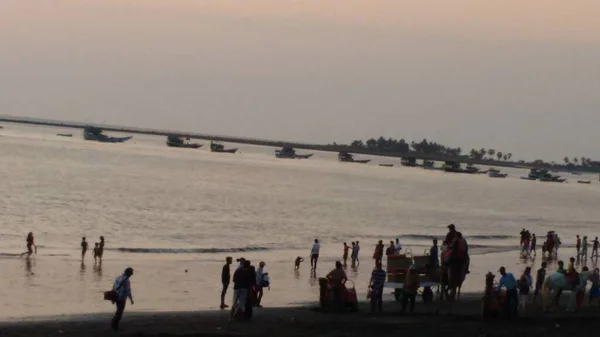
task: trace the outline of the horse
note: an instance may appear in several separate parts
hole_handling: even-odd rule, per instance
[[[571,291],[571,295],[569,303],[569,308],[574,310],[574,305],[576,298],[577,292],[585,288],[586,284],[590,279],[590,275],[589,271],[584,271],[578,274],[578,277],[574,285],[570,284],[568,275],[561,273],[554,273],[546,278],[542,286],[542,306],[544,311],[548,311],[553,304],[558,305],[561,293],[565,290]],[[552,299],[551,295],[556,292],[556,294]]]

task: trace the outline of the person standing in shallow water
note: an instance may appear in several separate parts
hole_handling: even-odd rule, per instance
[[[344,242],[343,247],[343,262],[345,266],[347,263],[348,255],[349,251],[349,247],[346,242]]]
[[[374,261],[375,259],[375,264],[381,263],[382,261],[384,250],[384,245],[382,240],[380,240],[376,246],[373,257]]]
[[[595,257],[597,258],[598,256],[598,249],[600,245],[600,240],[599,242],[598,237],[595,237],[594,241],[593,242],[593,247],[592,258]]]
[[[127,297],[129,298],[132,306],[134,303],[132,296],[130,279],[134,272],[132,268],[128,267],[123,274],[116,279],[113,286],[113,291],[117,292],[116,311],[115,315],[113,318],[111,323],[113,330],[118,331],[120,322],[122,318],[125,309]]]
[[[320,246],[318,239],[315,239],[314,243],[312,247],[310,256],[311,258],[311,270],[316,270],[317,268],[317,264],[319,256]]]
[[[535,233],[533,233],[532,236],[530,250],[530,255],[532,251],[535,256],[536,254],[536,245],[537,239]]]
[[[225,304],[225,298],[229,285],[231,281],[230,266],[232,263],[232,257],[227,257],[226,260],[226,264],[223,266],[222,271],[222,287],[221,300],[220,309],[223,310],[229,306]]]
[[[21,257],[26,254],[27,254],[28,259],[34,252],[34,247],[35,249],[35,254],[37,254],[37,247],[34,242],[34,239],[33,232],[29,232],[27,238],[26,237],[27,247],[27,251],[21,254]]]
[[[105,243],[104,238],[103,236],[100,236],[100,240],[98,254],[97,254],[99,261],[100,265],[102,262],[103,255]]]
[[[88,249],[88,242],[87,242],[85,237],[82,237],[81,247],[82,251],[82,261],[84,260],[86,253]]]

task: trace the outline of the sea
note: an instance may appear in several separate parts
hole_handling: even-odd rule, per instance
[[[486,272],[496,273],[501,264],[517,275],[527,266],[538,267],[542,260],[541,254],[534,258],[519,257],[519,232],[524,228],[538,235],[539,248],[547,231],[556,230],[563,243],[558,257],[566,260],[575,254],[575,235],[588,236],[590,242],[600,231],[600,186],[596,175],[577,176],[565,173],[566,184],[519,180],[527,171],[522,169],[500,168],[510,175],[505,179],[493,179],[483,175],[456,174],[400,166],[397,158],[356,156],[373,162],[366,164],[338,163],[336,153],[297,151],[316,154],[309,160],[275,159],[272,148],[237,144],[224,144],[241,149],[236,154],[210,153],[208,142],[199,150],[166,147],[164,137],[137,135],[127,143],[112,144],[83,141],[80,130],[4,123],[0,136],[0,320],[18,320],[46,316],[109,313],[115,308],[102,297],[127,266],[135,269],[131,282],[135,304],[127,309],[142,312],[219,310],[221,286],[221,270],[227,256],[250,259],[255,265],[264,260],[272,288],[264,292],[264,307],[313,306],[318,299],[318,277],[324,277],[341,257],[344,242],[360,241],[360,266],[346,269],[361,299],[366,299],[367,287],[373,266],[372,252],[379,239],[386,243],[396,238],[416,256],[429,249],[433,238],[444,238],[449,223],[455,224],[469,242],[472,265],[462,292],[482,292]],[[84,235],[92,248],[102,235],[106,240],[103,264],[95,264],[90,250],[82,262],[80,244]],[[309,254],[314,238],[322,242],[319,263],[315,276],[310,271]],[[33,231],[39,252],[28,259],[19,257],[26,249],[26,235]],[[307,260],[294,272],[294,259],[299,256]],[[73,137],[58,137],[58,133],[73,133]],[[589,185],[576,183],[581,180],[593,180]],[[385,168],[378,164],[396,164]],[[231,289],[226,302],[231,302]]]

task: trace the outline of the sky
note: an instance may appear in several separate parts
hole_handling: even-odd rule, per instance
[[[513,158],[560,160],[565,156],[584,156],[599,159],[600,83],[600,0],[362,0],[46,0],[1,0],[0,5],[0,114],[197,132],[268,139],[321,143],[342,142],[381,136],[417,140],[426,139],[464,148],[489,148],[513,153]]]

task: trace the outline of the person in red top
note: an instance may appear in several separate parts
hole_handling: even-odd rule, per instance
[[[344,265],[348,264],[347,263],[348,254],[349,250],[349,247],[346,242],[344,242],[343,247],[343,257]]]
[[[373,259],[374,259],[376,264],[381,263],[382,263],[382,261],[384,250],[384,245],[382,240],[380,240],[376,247],[374,252]]]

